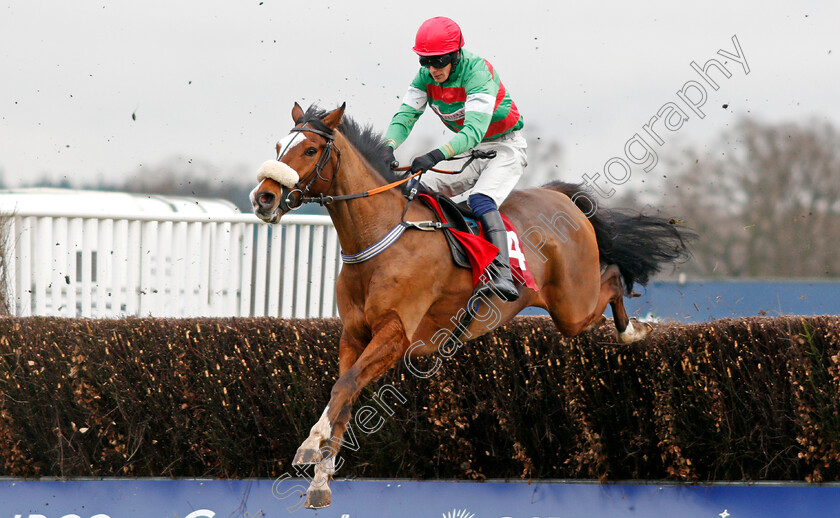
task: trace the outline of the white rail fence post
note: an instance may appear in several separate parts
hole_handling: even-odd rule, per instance
[[[11,313],[18,316],[53,316],[107,318],[129,316],[183,317],[200,316],[271,316],[305,318],[338,316],[333,293],[340,265],[337,235],[328,216],[286,215],[280,224],[268,225],[252,215],[238,214],[218,216],[203,215],[155,214],[127,217],[119,215],[46,210],[12,214],[6,242],[6,289]]]

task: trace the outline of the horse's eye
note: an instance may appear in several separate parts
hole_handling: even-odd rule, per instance
[[[310,147],[305,150],[305,155],[308,156],[313,156],[317,153],[317,149],[314,147]]]

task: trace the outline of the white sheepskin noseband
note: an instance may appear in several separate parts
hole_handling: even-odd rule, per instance
[[[300,179],[299,175],[295,170],[285,163],[275,160],[268,160],[262,164],[257,174],[257,181],[261,182],[266,179],[271,179],[286,188],[292,189]]]

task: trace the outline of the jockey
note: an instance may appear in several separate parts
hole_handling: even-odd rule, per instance
[[[418,30],[413,51],[418,54],[421,67],[408,89],[385,134],[386,143],[392,148],[386,162],[394,163],[393,151],[404,142],[428,104],[446,127],[457,133],[447,143],[413,160],[410,172],[426,171],[440,161],[474,149],[497,152],[493,160],[474,160],[462,174],[451,175],[428,172],[422,176],[422,187],[453,197],[456,202],[467,200],[470,208],[480,222],[488,240],[500,250],[488,273],[497,294],[505,301],[515,300],[519,295],[510,273],[507,234],[498,208],[511,192],[522,175],[527,164],[526,151],[527,145],[522,133],[523,119],[501,81],[498,72],[484,58],[463,49],[463,36],[457,23],[447,17],[435,17],[424,22]]]

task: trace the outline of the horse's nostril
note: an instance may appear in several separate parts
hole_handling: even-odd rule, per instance
[[[275,195],[269,192],[263,192],[257,194],[257,200],[260,206],[269,208],[274,205]]]

